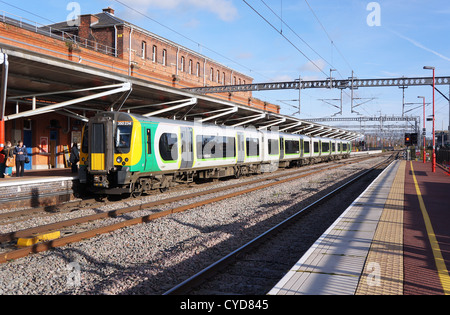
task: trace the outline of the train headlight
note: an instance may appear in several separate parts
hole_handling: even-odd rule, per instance
[[[122,157],[120,156],[119,155],[116,159],[116,161],[118,164],[122,163]]]

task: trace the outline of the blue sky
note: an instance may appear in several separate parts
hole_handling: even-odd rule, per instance
[[[255,82],[282,81],[296,80],[300,75],[303,79],[324,79],[329,76],[330,68],[334,68],[333,77],[340,78],[350,77],[353,70],[358,78],[385,78],[407,76],[430,76],[432,71],[423,70],[424,65],[436,66],[436,76],[450,75],[450,46],[447,33],[450,29],[450,3],[446,0],[378,0],[380,26],[369,26],[367,21],[369,14],[377,13],[368,9],[370,0],[149,0],[78,0],[82,14],[98,13],[104,8],[110,6],[115,9],[117,16],[210,57],[226,65],[253,77]],[[45,24],[64,21],[71,12],[66,7],[72,1],[59,0],[23,1],[0,0],[0,9]],[[363,115],[402,115],[402,90],[396,87],[390,88],[360,88],[355,95],[363,100],[375,98],[356,109]],[[319,99],[339,99],[340,90],[316,90],[302,90],[302,110],[299,118],[328,117],[336,113],[337,109]],[[255,97],[280,105],[282,114],[293,115],[299,102],[285,101],[298,99],[298,90],[288,91],[271,91],[255,93]],[[436,129],[447,129],[449,121],[448,101],[436,93]],[[431,103],[432,87],[409,87],[405,92],[405,103],[419,103],[417,96],[422,95]],[[343,117],[357,116],[350,113],[350,90],[344,94]],[[422,108],[407,113],[422,116]],[[449,86],[442,86],[441,90],[448,95]],[[431,114],[431,106],[427,106],[427,115]],[[292,44],[280,35],[280,30]],[[426,130],[432,130],[429,124]],[[255,10],[265,18],[267,23]]]

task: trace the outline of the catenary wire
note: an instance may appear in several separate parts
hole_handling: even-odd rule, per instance
[[[328,75],[313,61],[302,51],[290,40],[281,32],[271,23],[259,12],[245,0],[242,1],[248,6],[258,15],[268,24],[278,33],[287,41],[299,52],[314,66],[322,73],[326,76]]]
[[[221,57],[247,70],[253,73],[255,73],[263,77],[272,81],[273,80],[263,74],[256,71],[220,53],[198,42],[170,27],[160,22],[144,13],[139,11],[128,5],[119,0],[113,0],[125,7],[135,12],[157,24],[165,28],[183,38],[199,46],[204,48]]]

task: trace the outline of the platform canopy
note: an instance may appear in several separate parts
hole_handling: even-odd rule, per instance
[[[78,62],[68,61],[2,44],[2,52],[8,55],[9,65],[7,100],[7,109],[3,117],[5,121],[21,118],[37,116],[46,113],[53,112],[85,121],[97,111],[118,110],[137,114],[182,120],[199,120],[205,123],[230,126],[252,126],[259,129],[278,127],[279,132],[295,133],[316,136],[353,140],[362,136],[361,134],[299,119],[294,117],[273,113],[213,97],[175,88],[133,77],[84,65]]]

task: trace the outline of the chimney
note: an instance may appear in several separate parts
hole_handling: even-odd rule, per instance
[[[110,13],[108,14],[114,15],[114,11],[115,13],[114,9],[113,9],[110,7],[103,9],[104,14],[105,13]]]

